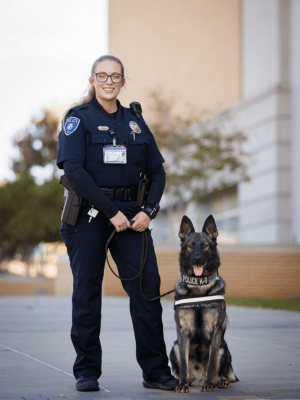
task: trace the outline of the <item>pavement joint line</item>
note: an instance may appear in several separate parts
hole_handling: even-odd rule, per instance
[[[266,346],[277,347],[285,349],[300,351],[300,348],[295,348],[287,346],[275,345],[277,344],[263,343],[263,342],[250,339],[246,339],[230,335],[226,335],[226,337],[229,337],[234,339],[241,340],[253,343],[255,343]]]
[[[41,363],[56,370],[74,378],[75,377],[71,374],[67,372],[57,368],[49,364],[35,358],[27,354],[14,349],[4,345],[0,343],[0,347],[1,346],[18,354],[20,354],[29,358],[33,360]],[[109,390],[99,385],[99,387],[105,391],[106,392],[110,392]]]

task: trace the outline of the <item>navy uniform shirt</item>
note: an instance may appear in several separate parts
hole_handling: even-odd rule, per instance
[[[139,184],[140,174],[144,167],[147,175],[161,167],[164,160],[156,144],[154,137],[144,121],[139,121],[135,115],[129,109],[124,107],[117,100],[118,110],[115,114],[108,114],[95,98],[91,102],[80,106],[74,107],[68,115],[64,126],[59,135],[59,146],[57,164],[59,168],[64,169],[72,187],[76,192],[100,209],[110,218],[116,214],[118,209],[98,188],[103,187],[128,187]],[[104,164],[103,159],[103,146],[114,144],[109,132],[110,128],[115,131],[116,145],[124,145],[127,150],[127,164]],[[135,134],[135,141],[131,131],[130,122],[135,122],[141,130],[141,134]],[[151,189],[153,198],[152,203],[159,201],[162,193],[157,196]]]

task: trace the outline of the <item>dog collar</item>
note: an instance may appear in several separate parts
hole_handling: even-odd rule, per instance
[[[210,283],[216,279],[218,275],[218,272],[215,272],[217,273],[213,276],[209,278],[210,277],[201,277],[193,276],[182,274],[182,275],[181,279],[183,283],[191,285],[200,285],[200,286],[209,284]]]
[[[220,295],[215,295],[211,296],[207,296],[194,298],[190,298],[178,300],[174,302],[174,309],[181,308],[191,308],[196,306],[203,302],[207,303],[216,302],[224,302],[224,296]]]

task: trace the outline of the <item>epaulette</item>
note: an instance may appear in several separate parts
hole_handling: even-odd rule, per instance
[[[88,103],[86,103],[82,105],[79,105],[74,107],[73,106],[71,110],[73,111],[77,111],[81,109],[89,108],[90,106],[90,102]]]
[[[71,114],[74,110],[75,112],[80,110],[83,109],[89,108],[90,104],[91,103],[86,103],[86,104],[75,106],[69,109],[67,113],[66,113],[64,117],[64,121],[66,121],[70,114]]]

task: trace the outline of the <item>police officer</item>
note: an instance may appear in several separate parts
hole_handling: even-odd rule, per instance
[[[101,57],[95,61],[92,68],[89,93],[79,104],[66,112],[59,137],[59,147],[57,164],[64,172],[73,190],[84,198],[75,227],[63,221],[61,231],[66,246],[73,275],[72,318],[71,338],[77,355],[73,369],[74,375],[77,380],[76,387],[78,391],[90,391],[99,390],[98,379],[101,374],[101,357],[102,353],[100,339],[102,282],[105,262],[105,245],[115,226],[116,232],[108,246],[121,277],[127,279],[135,277],[139,273],[142,248],[142,232],[146,232],[148,241],[147,256],[142,277],[142,290],[145,297],[153,298],[159,295],[160,280],[157,263],[150,231],[147,226],[159,210],[159,204],[165,185],[165,173],[162,165],[164,161],[158,149],[152,134],[142,118],[120,104],[117,97],[125,83],[124,68],[119,59],[110,55]],[[159,300],[149,302],[142,296],[138,279],[121,282],[130,299],[130,311],[135,335],[137,360],[143,372],[143,387],[173,390],[179,382],[170,373],[163,334],[162,315],[162,308]],[[143,169],[151,182],[146,204],[143,208],[137,205],[138,187]],[[135,221],[131,226],[130,220]]]

